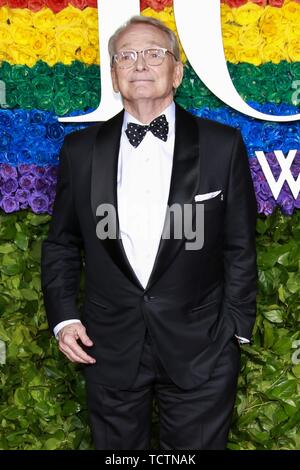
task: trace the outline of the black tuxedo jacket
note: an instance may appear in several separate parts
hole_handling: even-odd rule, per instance
[[[128,388],[135,379],[147,326],[165,369],[176,384],[185,389],[195,387],[208,379],[225,345],[237,335],[249,338],[255,321],[257,276],[255,240],[256,202],[246,151],[239,130],[194,116],[176,105],[175,144],[168,204],[192,204],[194,214],[196,204],[204,204],[204,246],[197,250],[185,250],[186,239],[166,239],[162,236],[152,272],[147,287],[143,288],[128,261],[120,238],[100,240],[96,235],[97,207],[103,203],[111,203],[117,209],[117,165],[124,110],[106,122],[96,124],[67,136],[61,151],[55,203],[48,236],[42,246],[42,287],[46,311],[50,329],[63,320],[81,318],[94,345],[84,349],[97,360],[96,364],[84,366],[87,378],[93,381],[120,388]],[[81,268],[85,271],[85,302],[81,311],[76,304]],[[203,202],[195,202],[195,195],[222,190],[218,196]]]

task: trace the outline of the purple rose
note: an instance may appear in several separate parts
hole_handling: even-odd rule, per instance
[[[31,174],[25,174],[21,176],[19,180],[19,184],[20,188],[24,189],[29,190],[33,188],[33,178]]]
[[[33,168],[32,172],[34,176],[40,177],[44,176],[45,172],[46,171],[44,167],[35,165]]]
[[[13,193],[17,190],[18,186],[18,182],[16,178],[10,178],[6,179],[2,185],[2,186],[1,190],[3,194],[9,194]]]
[[[43,177],[38,177],[38,176],[33,178],[33,183],[34,189],[38,192],[44,192],[48,189],[48,185],[47,180]]]
[[[9,213],[20,210],[19,209],[19,204],[15,197],[8,196],[4,196],[1,202],[1,206],[3,210],[7,213]]]
[[[20,204],[20,208],[23,209],[27,208],[28,206],[28,200],[31,192],[25,189],[18,189],[15,194],[15,200]]]
[[[58,170],[56,166],[49,166],[45,167],[45,175],[47,179],[54,183],[56,183],[57,177],[57,172]]]
[[[267,216],[272,214],[276,206],[276,203],[274,199],[273,198],[269,198],[271,199],[265,201],[263,200],[258,200],[258,212],[267,215]]]
[[[256,173],[257,171],[261,171],[261,167],[259,162],[257,158],[250,158],[249,161],[249,163],[251,171],[252,172]]]
[[[48,197],[46,195],[38,193],[33,192],[30,196],[29,199],[29,204],[34,213],[44,213],[48,211],[49,201]]]
[[[7,164],[0,164],[0,176],[2,176],[4,180],[10,178],[15,178],[18,176],[16,168]]]
[[[23,175],[28,174],[33,172],[34,166],[33,164],[22,164],[18,166],[18,170],[21,175]]]
[[[282,212],[287,215],[292,215],[294,208],[294,199],[290,192],[285,191],[287,190],[282,189],[277,200],[277,202],[281,207]]]
[[[265,181],[264,181],[260,183],[260,186],[258,194],[260,199],[267,201],[272,195],[270,188],[267,182]]]

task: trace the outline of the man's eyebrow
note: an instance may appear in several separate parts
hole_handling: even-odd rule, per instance
[[[125,48],[130,48],[128,49],[133,50],[135,49],[131,48],[129,43],[125,43],[120,46],[120,50],[124,49]],[[153,41],[150,41],[149,44],[149,46],[153,46],[160,47],[162,46],[158,46],[157,42]],[[146,49],[148,47],[147,45]]]

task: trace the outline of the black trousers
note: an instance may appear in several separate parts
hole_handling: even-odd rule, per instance
[[[87,402],[89,413],[89,420],[95,448],[105,450],[150,450],[150,429],[152,413],[152,402],[154,395],[158,403],[160,431],[160,449],[183,449],[187,450],[218,449],[225,449],[229,431],[236,394],[237,380],[240,368],[240,347],[234,338],[227,344],[208,382],[189,390],[184,390],[175,385],[168,376],[155,350],[155,347],[147,331],[138,371],[136,378],[130,389],[124,390],[112,388],[96,383],[86,382],[87,396]]]

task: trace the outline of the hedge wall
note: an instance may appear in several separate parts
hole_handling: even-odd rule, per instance
[[[40,257],[41,243],[47,234],[50,217],[21,211],[14,214],[0,214],[0,339],[6,347],[6,362],[0,365],[0,449],[93,449],[87,420],[84,381],[80,366],[69,363],[59,351],[55,340],[48,331],[40,286]],[[300,339],[299,325],[300,317],[300,211],[296,212],[292,218],[284,216],[278,211],[268,218],[260,214],[257,225],[257,244],[260,286],[258,300],[258,314],[255,329],[253,346],[243,346],[241,371],[234,416],[228,447],[232,449],[300,449],[300,398],[299,394],[300,376]],[[157,406],[154,402],[152,449],[158,449],[158,425]]]

